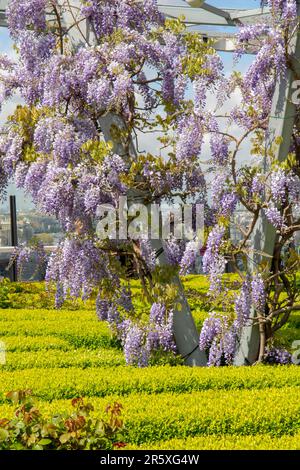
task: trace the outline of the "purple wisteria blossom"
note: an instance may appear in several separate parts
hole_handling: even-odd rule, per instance
[[[258,274],[253,277],[251,284],[252,294],[252,299],[254,307],[261,313],[264,313],[265,307],[266,298],[264,282],[262,277],[261,274]]]
[[[203,258],[203,271],[210,275],[211,284],[210,285],[210,290],[212,291],[219,292],[221,285],[221,276],[223,273],[226,265],[226,261],[224,257],[220,252],[225,233],[225,227],[217,225],[211,230],[207,240],[206,249]]]
[[[201,330],[199,342],[199,346],[201,350],[205,350],[209,348],[211,346],[213,339],[221,333],[222,329],[222,322],[220,317],[216,312],[212,312],[209,316],[204,322]]]
[[[237,326],[241,329],[243,326],[247,325],[250,315],[252,304],[251,282],[249,275],[243,283],[241,290],[239,294],[235,300],[235,309]]]
[[[125,357],[127,365],[137,365],[140,367],[144,367],[148,365],[149,357],[149,352],[146,345],[145,340],[145,332],[140,328],[136,325],[132,325],[128,330],[125,341],[124,348]]]
[[[183,275],[189,273],[189,271],[193,266],[195,263],[197,257],[200,253],[200,250],[202,246],[202,240],[198,239],[196,239],[188,242],[187,244],[181,260],[180,263],[180,274]]]
[[[166,240],[164,245],[164,249],[167,259],[169,265],[171,265],[176,266],[180,264],[182,258],[185,251],[185,248],[186,244],[184,240],[178,240],[173,237],[170,237],[170,239]]]
[[[210,145],[212,157],[215,164],[221,166],[221,167],[225,166],[228,162],[229,152],[228,143],[224,137],[217,134],[214,134],[211,138]]]
[[[267,349],[267,350],[265,354],[264,361],[269,364],[278,364],[282,365],[291,364],[292,362],[292,357],[290,353],[286,350],[282,348],[278,348],[275,347]]]
[[[284,228],[285,226],[284,219],[279,210],[275,206],[271,205],[266,209],[264,211],[266,216],[268,220],[276,229],[280,230]]]
[[[152,249],[150,241],[146,239],[141,239],[140,242],[141,256],[149,270],[152,271],[155,269],[156,263],[156,255],[155,250]]]
[[[227,316],[220,313],[212,312],[206,320],[204,321],[199,340],[199,346],[201,350],[208,350],[208,366],[220,366],[226,364],[232,364],[232,363],[236,349],[237,338],[236,323],[230,324]]]

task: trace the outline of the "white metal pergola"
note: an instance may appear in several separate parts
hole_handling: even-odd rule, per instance
[[[166,5],[159,2],[159,8],[166,16],[176,18],[184,16],[186,25],[197,32],[205,38],[212,38],[215,42],[215,47],[218,51],[231,52],[235,51],[235,38],[229,27],[234,27],[264,21],[270,13],[267,8],[251,9],[220,9],[210,5],[202,0],[186,0],[187,5],[183,6]],[[296,107],[292,100],[294,75],[290,69],[286,77],[282,77],[276,87],[269,126],[270,139],[279,136],[283,137],[282,143],[277,147],[276,158],[282,162],[288,155],[296,113]],[[202,357],[193,346],[198,344],[198,335],[184,298],[182,298],[183,311],[180,312],[181,317],[175,327],[184,339],[180,342],[181,354],[188,356],[188,365],[204,365]],[[256,359],[259,346],[259,337],[258,326],[253,325],[244,328],[240,345],[235,360],[235,365],[243,365],[252,364]],[[276,231],[266,220],[261,213],[253,241],[254,252],[264,253],[268,255],[273,255]],[[295,57],[294,68],[300,76],[300,61],[295,59],[300,57],[300,37],[298,33],[292,42],[290,53]],[[0,26],[6,27],[5,11],[9,0],[0,0]],[[5,247],[3,252],[9,253],[13,251],[13,247]],[[300,0],[297,0],[298,6],[298,14],[300,17]],[[260,262],[262,255],[258,256],[255,261]],[[221,27],[222,32],[216,31],[215,27]],[[78,4],[78,0],[72,0],[71,4]],[[76,42],[76,35],[70,39]],[[164,259],[158,260],[164,265]],[[65,23],[70,22],[66,16]]]

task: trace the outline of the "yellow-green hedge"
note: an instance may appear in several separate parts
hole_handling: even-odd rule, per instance
[[[267,435],[254,435],[247,436],[233,435],[226,435],[222,436],[218,435],[213,435],[182,439],[173,439],[166,441],[159,442],[151,444],[144,444],[140,446],[132,445],[127,446],[127,450],[210,450],[300,450],[300,434],[289,436],[289,435],[278,438]]]
[[[1,310],[0,317],[3,321],[0,321],[0,341],[6,342],[6,337],[17,336],[37,337],[40,336],[51,336],[63,339],[67,341],[75,348],[86,347],[92,349],[97,349],[101,347],[111,347],[115,342],[106,323],[98,321],[94,311],[93,313],[84,311],[70,312],[50,311],[45,310],[29,311],[23,310],[17,311],[19,315],[14,318],[14,311],[9,310],[5,310],[5,315],[3,319]],[[7,318],[11,312],[10,319]]]
[[[101,414],[107,403],[117,400],[123,404],[127,429],[125,437],[131,448],[160,449],[299,449],[300,423],[300,375],[298,366],[222,368],[189,368],[182,366],[162,366],[140,369],[125,366],[122,352],[117,346],[106,324],[97,320],[95,311],[86,306],[80,310],[28,309],[10,309],[0,310],[0,340],[5,343],[7,354],[5,366],[0,366],[0,418],[13,416],[13,408],[4,398],[4,393],[11,390],[31,388],[37,399],[40,410],[48,415],[71,410],[70,399],[76,396],[84,396],[95,405],[95,414]],[[194,317],[199,328],[207,314],[208,308],[206,294],[208,283],[206,277],[188,276],[184,282]],[[280,333],[282,340],[288,344],[299,336],[300,313],[293,315],[290,323]],[[138,282],[134,281],[134,293],[139,299],[140,289]]]
[[[12,371],[36,368],[36,369],[65,368],[74,367],[74,363],[79,369],[85,369],[89,367],[99,368],[104,367],[112,367],[121,365],[125,365],[125,359],[122,351],[118,351],[114,349],[104,349],[94,350],[78,349],[64,350],[63,347],[54,349],[50,348],[46,350],[28,351],[8,352],[6,358],[6,364],[1,366],[2,370]]]
[[[92,397],[96,396],[101,397],[112,394],[127,395],[133,393],[159,394],[166,392],[172,392],[177,394],[209,390],[235,390],[252,389],[261,390],[273,387],[282,388],[289,386],[300,387],[300,375],[298,366],[287,367],[283,366],[263,366],[252,368],[190,368],[182,366],[177,367],[165,366],[150,367],[142,370],[132,367],[120,367],[100,368],[92,367],[84,369],[74,367],[66,368],[47,368],[18,370],[10,372],[2,369],[0,376],[0,392],[15,389],[31,388],[36,395],[46,400],[65,398],[71,399],[76,394]],[[74,363],[76,363],[76,351],[74,351]]]
[[[70,344],[66,340],[52,336],[38,336],[34,337],[21,335],[17,336],[0,336],[0,340],[5,344],[6,351],[11,352],[17,351],[19,352],[28,351],[32,352],[36,351],[51,350],[57,350],[66,351],[70,349]],[[0,371],[2,370],[0,366]],[[40,353],[43,354],[43,352]]]
[[[95,414],[99,414],[106,404],[117,399],[123,403],[126,428],[125,438],[128,443],[136,446],[144,444],[151,445],[159,441],[163,442],[172,439],[185,439],[195,437],[216,436],[245,436],[268,435],[272,437],[292,436],[300,433],[300,420],[299,387],[286,387],[281,389],[251,390],[234,391],[214,390],[182,394],[166,393],[159,395],[132,394],[122,398],[118,395],[106,396],[102,398],[91,398],[91,402],[95,407]],[[70,411],[70,402],[63,400],[55,400],[51,402],[39,401],[37,404],[39,409],[48,415],[65,411]],[[0,408],[0,417],[8,417],[12,415],[13,408],[4,403]]]

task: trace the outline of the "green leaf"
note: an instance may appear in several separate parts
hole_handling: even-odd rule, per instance
[[[66,434],[62,434],[59,439],[62,445],[63,444],[64,444],[70,440],[71,436],[71,434],[69,433],[64,433]]]
[[[52,443],[52,441],[53,440],[49,439],[43,438],[45,439],[41,439],[38,443],[38,445],[45,446],[46,446]]]
[[[9,432],[6,430],[2,428],[0,428],[0,441],[6,441],[9,437]]]

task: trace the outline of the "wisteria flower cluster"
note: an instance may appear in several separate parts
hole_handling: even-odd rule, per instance
[[[208,352],[208,366],[232,365],[243,328],[251,324],[251,312],[260,295],[256,292],[256,286],[262,284],[261,274],[256,274],[251,280],[249,274],[243,282],[239,294],[235,296],[235,314],[232,316],[225,313],[220,313],[212,312],[204,322],[200,335],[199,342],[199,346],[201,350]]]
[[[154,355],[161,351],[162,354],[166,354],[175,355],[177,351],[173,333],[173,311],[167,311],[166,305],[155,303],[151,306],[149,317],[147,322],[141,320],[138,322],[131,319],[127,314],[132,312],[133,306],[131,301],[130,292],[122,288],[120,297],[110,301],[105,300],[98,296],[96,304],[98,319],[107,321],[124,347],[125,360],[128,365],[136,365],[140,367],[147,367]]]
[[[266,351],[264,361],[269,364],[276,364],[283,365],[290,364],[292,363],[292,359],[291,355],[286,349],[273,347],[274,348],[268,348]]]

